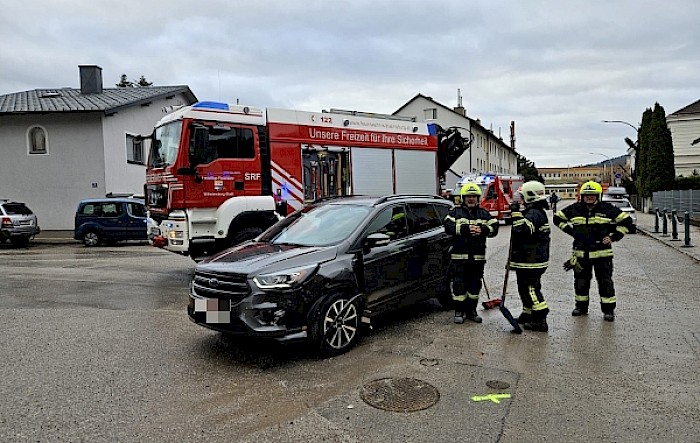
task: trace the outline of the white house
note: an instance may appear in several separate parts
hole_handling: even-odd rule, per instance
[[[675,162],[674,160],[676,174],[686,176],[696,174],[700,174],[700,139],[700,106],[700,100],[699,100],[667,116],[667,125],[671,131]]]
[[[507,144],[490,130],[482,126],[480,120],[475,120],[468,117],[465,110],[461,105],[461,96],[457,107],[453,109],[419,93],[393,113],[405,117],[415,117],[417,121],[435,122],[444,129],[454,127],[460,131],[463,137],[471,137],[471,148],[466,150],[451,166],[446,178],[446,187],[450,188],[451,180],[454,176],[461,177],[470,173],[484,173],[489,172],[510,175],[517,175],[517,163],[518,155],[514,148]]]
[[[174,106],[193,104],[197,99],[187,86],[155,86],[132,88],[103,88],[101,67],[92,65],[81,65],[80,70],[80,88],[40,89],[0,95],[0,197],[24,202],[37,214],[42,230],[73,230],[75,208],[81,199],[103,197],[107,194],[129,194],[144,195],[146,148],[135,136],[150,134],[156,122],[162,117],[164,109]]]

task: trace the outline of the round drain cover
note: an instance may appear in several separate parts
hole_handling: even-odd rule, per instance
[[[394,412],[413,412],[423,410],[432,406],[438,402],[440,397],[439,391],[433,386],[423,381],[410,378],[385,378],[370,382],[361,388],[360,393],[360,397],[369,405],[379,409]]]
[[[510,387],[510,384],[504,381],[496,380],[490,380],[486,382],[486,386],[493,389],[501,390],[506,389]]]

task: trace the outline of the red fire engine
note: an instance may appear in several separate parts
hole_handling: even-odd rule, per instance
[[[399,117],[335,110],[319,113],[280,109],[262,109],[216,102],[201,102],[174,110],[158,122],[152,135],[145,188],[146,203],[149,211],[149,235],[154,245],[196,258],[256,236],[279,219],[279,214],[286,215],[286,208],[297,210],[307,203],[321,198],[354,194],[374,195],[403,194],[438,194],[437,136],[429,134],[428,125]]]
[[[524,184],[524,177],[517,175],[483,174],[485,175],[466,176],[459,181],[456,189],[460,189],[463,184],[470,181],[479,185],[482,191],[481,206],[488,211],[493,216],[507,224],[511,224],[511,211],[509,206],[514,200],[515,192]]]

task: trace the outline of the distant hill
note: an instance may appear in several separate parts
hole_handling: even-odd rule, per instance
[[[618,157],[610,158],[610,160],[606,159],[596,163],[587,164],[581,166],[588,167],[599,167],[612,165],[619,166],[623,166],[626,164],[628,156],[627,155],[623,155]]]

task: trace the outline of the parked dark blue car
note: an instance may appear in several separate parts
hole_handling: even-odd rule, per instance
[[[81,241],[87,246],[96,246],[103,242],[109,244],[124,240],[147,240],[146,219],[146,208],[143,200],[135,198],[104,198],[102,199],[89,199],[81,201],[76,209],[75,220],[74,238]]]

